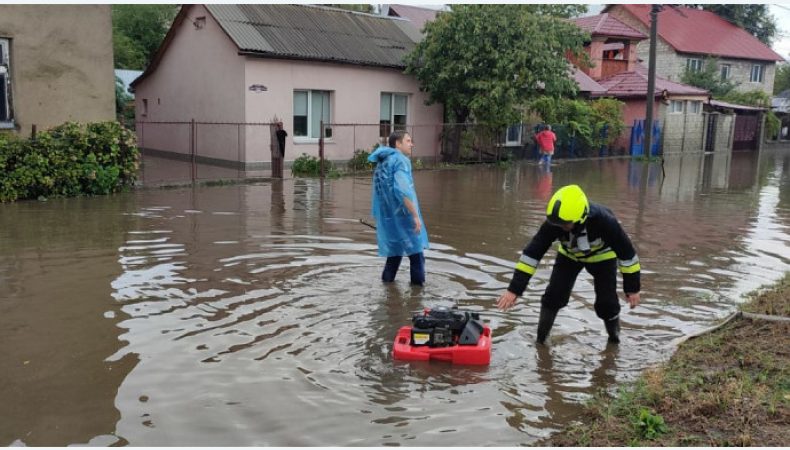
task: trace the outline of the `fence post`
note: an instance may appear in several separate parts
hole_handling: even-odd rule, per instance
[[[194,117],[190,123],[190,143],[191,165],[191,179],[194,184],[196,177],[196,166],[195,168],[196,160],[196,125]]]
[[[320,178],[324,179],[324,123],[321,119],[319,127],[319,149],[320,171]]]

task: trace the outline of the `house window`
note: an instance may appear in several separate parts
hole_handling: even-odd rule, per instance
[[[675,100],[671,100],[670,103],[669,108],[669,112],[672,113],[682,113],[683,111],[683,107],[684,103],[683,101]]]
[[[148,115],[148,99],[143,99],[142,102],[142,116],[144,116],[144,117]]]
[[[694,58],[688,58],[687,61],[687,70],[688,70],[692,72],[698,72],[702,70],[702,66],[703,62],[702,59]]]
[[[521,144],[522,124],[518,123],[510,126],[507,128],[505,136],[505,146],[517,146]]]
[[[729,64],[722,64],[720,67],[720,71],[721,81],[725,81],[729,79],[731,75],[731,65]]]
[[[750,78],[750,82],[763,82],[764,78],[764,65],[754,64],[752,66]]]
[[[11,125],[13,118],[13,113],[11,101],[11,87],[10,52],[10,39],[0,38],[0,126],[5,125]]]
[[[320,132],[320,124],[322,120],[325,126],[330,123],[330,91],[308,90],[295,90],[293,98],[294,99],[293,114],[293,132],[295,137],[300,137],[318,139]],[[325,137],[331,137],[330,129],[326,128]]]
[[[391,93],[381,93],[380,100],[380,137],[387,138],[393,130],[393,125],[395,130],[405,130],[407,122],[407,105],[408,99],[407,95]]]
[[[688,113],[691,114],[699,114],[701,111],[702,106],[702,102],[700,101],[689,101],[688,104]]]

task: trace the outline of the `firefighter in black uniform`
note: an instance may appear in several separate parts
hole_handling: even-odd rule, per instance
[[[560,188],[551,198],[547,206],[547,218],[533,238],[523,251],[507,291],[498,298],[497,306],[505,311],[514,305],[518,296],[522,295],[540,260],[555,240],[559,240],[558,254],[551,274],[549,283],[542,298],[537,336],[537,343],[544,343],[552,327],[558,311],[568,303],[573,285],[581,269],[585,268],[594,278],[596,315],[604,321],[610,342],[619,343],[619,317],[620,307],[617,292],[617,267],[623,275],[623,287],[627,301],[632,309],[638,305],[640,300],[640,264],[634,248],[629,238],[610,209],[588,201],[582,189],[575,184]]]

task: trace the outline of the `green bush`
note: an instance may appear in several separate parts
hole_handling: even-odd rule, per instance
[[[368,161],[368,157],[372,154],[363,149],[356,149],[353,156],[348,163],[348,170],[359,171],[368,171],[373,170],[374,164]]]
[[[295,159],[290,170],[294,176],[320,176],[320,160],[316,157],[304,153]],[[329,160],[324,160],[324,166],[325,174],[331,175],[337,173],[337,171],[333,163]]]
[[[529,109],[538,114],[545,123],[559,126],[567,131],[568,137],[578,138],[585,147],[587,153],[595,154],[602,145],[611,145],[624,131],[623,116],[624,102],[610,98],[603,98],[591,101],[570,99],[558,99],[545,96],[532,101],[529,105]],[[602,137],[604,128],[607,128],[606,137]],[[557,133],[559,138],[562,133]]]
[[[0,135],[0,202],[43,197],[107,194],[124,190],[133,185],[136,179],[139,162],[139,153],[133,133],[116,122],[107,122],[83,124],[69,122],[52,129],[38,133],[34,139],[23,139],[10,135]]]

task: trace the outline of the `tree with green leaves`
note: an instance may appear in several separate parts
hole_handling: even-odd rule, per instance
[[[718,58],[708,57],[704,60],[702,70],[694,70],[687,68],[681,77],[681,81],[686,84],[701,88],[709,91],[714,98],[719,99],[728,94],[736,88],[737,84],[724,78],[723,80],[718,68]]]
[[[777,66],[774,83],[774,94],[778,94],[790,89],[790,63],[784,63]]]
[[[113,41],[115,60],[115,68],[138,70],[145,69],[160,45],[179,9],[179,5],[167,4],[119,4],[112,6],[113,34]]]
[[[560,96],[576,94],[577,86],[571,75],[571,66],[566,57],[568,53],[582,56],[584,42],[590,37],[573,24],[561,19],[541,14],[536,5],[505,4],[467,5],[453,5],[452,12],[442,14],[425,26],[425,37],[406,58],[407,72],[418,78],[421,90],[428,92],[428,103],[443,103],[450,120],[458,124],[465,124],[471,120],[494,127],[504,127],[520,120],[520,107],[538,95]],[[456,161],[459,153],[462,127],[456,128],[451,151],[444,159]]]
[[[770,46],[778,31],[775,17],[769,11],[767,4],[688,4],[684,6],[699,8],[713,12],[728,21],[742,28],[757,38],[762,42]]]

